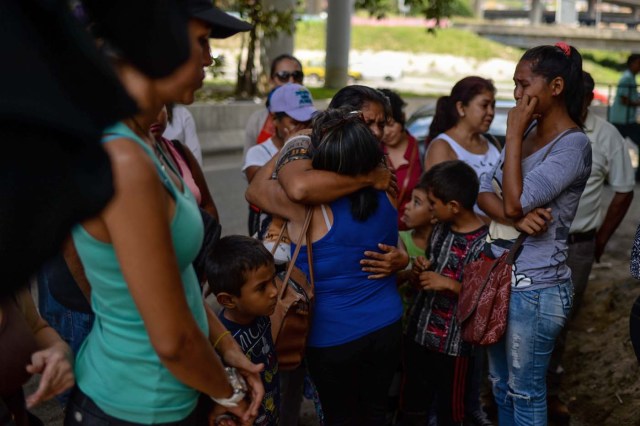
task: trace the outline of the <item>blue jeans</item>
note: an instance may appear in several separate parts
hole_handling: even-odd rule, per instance
[[[65,342],[67,342],[75,355],[91,330],[95,318],[94,314],[78,312],[69,309],[59,303],[51,294],[48,289],[48,276],[44,273],[39,273],[37,278],[38,284],[38,305],[41,316],[46,320],[53,329],[55,329]]]
[[[51,294],[49,287],[50,277],[55,275],[51,275],[46,266],[39,271],[37,278],[38,286],[38,307],[40,314],[49,324],[71,348],[75,356],[92,328],[94,321],[95,315],[91,313],[84,313],[71,310],[59,303]],[[67,391],[55,397],[62,406],[66,406],[71,391]],[[76,285],[73,281],[70,285]]]
[[[570,313],[573,299],[573,287],[570,281],[553,287],[537,290],[511,292],[508,326],[501,340],[488,348],[490,379],[493,385],[493,391],[498,407],[499,425],[504,426],[519,425],[526,426],[547,425],[546,388],[546,373],[555,342]]]

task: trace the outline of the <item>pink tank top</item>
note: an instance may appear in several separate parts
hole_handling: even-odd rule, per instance
[[[201,194],[200,190],[194,181],[192,173],[188,165],[185,160],[180,153],[174,146],[172,142],[163,138],[164,145],[168,148],[179,169],[180,174],[183,180],[186,185],[190,190],[194,196],[199,207],[201,203]]]

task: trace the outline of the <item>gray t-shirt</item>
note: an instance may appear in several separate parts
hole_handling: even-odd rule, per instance
[[[560,136],[556,143],[551,143],[522,160],[523,192],[520,201],[525,214],[538,207],[550,207],[553,218],[544,234],[537,236],[529,236],[524,242],[522,250],[515,263],[512,279],[512,290],[517,291],[539,289],[556,285],[570,279],[571,273],[566,264],[567,254],[567,239],[572,221],[575,215],[579,200],[591,171],[592,156],[589,141],[583,132],[572,132]],[[480,192],[495,192],[493,184],[494,178],[498,187],[502,189],[504,156],[503,150],[498,163],[492,172],[484,175],[480,187]],[[490,245],[494,256],[500,256],[505,249],[499,240]]]

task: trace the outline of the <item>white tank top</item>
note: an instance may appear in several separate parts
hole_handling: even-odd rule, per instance
[[[471,153],[455,141],[455,140],[445,133],[441,133],[433,140],[441,139],[447,142],[460,160],[472,167],[478,176],[479,181],[481,180],[483,175],[492,171],[494,167],[498,162],[500,156],[500,152],[492,143],[488,142],[488,150],[483,154],[479,154]],[[474,206],[474,211],[479,214],[486,215],[478,206],[476,202]]]
[[[469,165],[475,170],[480,181],[484,173],[489,173],[497,163],[501,154],[496,147],[488,141],[488,150],[483,154],[476,154],[470,152],[464,148],[453,139],[445,133],[441,133],[433,140],[441,139],[447,142],[456,154],[459,160],[463,161]]]

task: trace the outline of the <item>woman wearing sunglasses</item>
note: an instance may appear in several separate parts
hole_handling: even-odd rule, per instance
[[[299,60],[293,56],[288,54],[281,54],[272,61],[270,73],[270,83],[271,89],[266,104],[266,108],[259,109],[250,116],[245,129],[245,140],[243,158],[243,165],[247,160],[247,153],[250,148],[256,145],[270,140],[275,133],[275,126],[272,116],[269,112],[269,101],[274,90],[279,87],[288,83],[296,83],[302,85],[304,77],[301,64]],[[249,235],[253,235],[260,220],[260,210],[253,205],[249,205],[248,229]]]
[[[288,83],[293,83],[302,84],[304,77],[301,64],[299,60],[293,56],[288,54],[281,54],[272,61],[270,72],[270,93],[276,88]],[[268,110],[268,99],[266,107],[255,112],[250,116],[245,129],[245,141],[244,150],[245,156],[248,149],[269,139],[274,134],[274,125]]]

